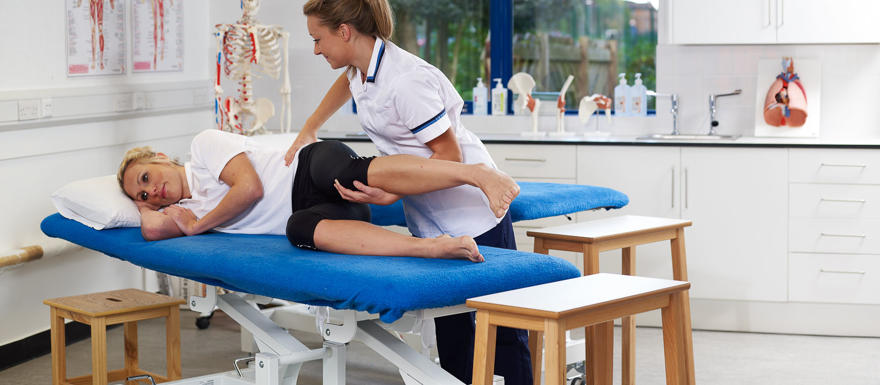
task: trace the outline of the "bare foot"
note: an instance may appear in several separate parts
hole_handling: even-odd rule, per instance
[[[473,262],[483,262],[484,258],[480,253],[475,241],[470,236],[462,236],[453,238],[445,234],[433,239],[433,243],[430,247],[430,256],[434,258],[455,259],[467,259]]]
[[[509,176],[501,171],[490,168],[482,164],[478,164],[476,170],[477,170],[476,177],[477,186],[482,190],[489,200],[490,207],[497,218],[503,217],[509,208],[512,202],[520,192],[520,188],[516,182]]]

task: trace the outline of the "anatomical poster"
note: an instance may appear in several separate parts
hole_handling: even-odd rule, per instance
[[[133,72],[182,71],[184,54],[183,38],[183,6],[184,0],[132,0],[132,39],[133,47],[132,52]]]
[[[125,17],[125,0],[66,0],[67,36],[67,76],[107,75],[112,74],[124,74],[126,60]]]

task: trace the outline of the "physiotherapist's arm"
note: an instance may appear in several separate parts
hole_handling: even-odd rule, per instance
[[[239,153],[228,162],[221,172],[220,179],[229,186],[229,190],[216,207],[200,219],[196,219],[192,212],[179,206],[170,206],[165,210],[174,220],[183,232],[187,235],[193,235],[203,233],[221,225],[234,218],[249,208],[263,197],[263,187],[259,177],[245,153]]]
[[[432,140],[425,143],[433,152],[430,158],[433,159],[450,160],[448,161],[462,162],[463,158],[460,146],[454,133],[452,127],[451,127],[442,134]]]
[[[319,105],[313,113],[306,121],[294,142],[289,149],[285,156],[285,164],[289,166],[292,162],[296,151],[301,147],[313,143],[317,141],[316,133],[323,124],[351,98],[351,93],[349,87],[349,82],[346,74],[344,71],[327,92]]]

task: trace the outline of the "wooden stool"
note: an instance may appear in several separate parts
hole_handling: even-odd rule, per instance
[[[669,240],[671,245],[673,280],[688,281],[684,240],[684,227],[691,226],[692,222],[687,220],[628,215],[535,230],[526,232],[528,236],[534,237],[534,252],[548,254],[549,250],[563,250],[583,253],[584,276],[599,273],[599,252],[622,248],[622,274],[635,276],[635,246],[650,243]],[[596,371],[607,370],[606,376],[610,376],[613,344],[603,344],[605,339],[613,340],[613,323],[588,328],[585,338],[588,346],[593,340],[598,340],[599,345],[606,346],[607,350],[591,357],[589,345],[587,349],[586,372],[601,375]],[[633,317],[627,316],[622,319],[622,385],[633,385],[635,381],[635,321]],[[688,371],[691,375],[686,384],[693,384],[693,357],[689,296],[685,292],[684,327],[682,334],[686,337],[687,363]],[[540,346],[541,338],[540,333],[530,333],[529,343],[532,354],[533,373],[536,377],[535,384],[539,385],[541,354]],[[603,384],[595,382],[588,376],[588,384]]]
[[[150,375],[159,383],[181,378],[180,347],[179,306],[184,300],[134,289],[125,289],[113,291],[43,300],[51,309],[51,342],[53,385],[83,385],[88,384],[105,385],[110,381],[119,381],[131,376],[140,375]],[[167,378],[138,368],[137,329],[137,321],[166,316],[166,356]],[[65,337],[65,318],[91,325],[92,374],[74,378],[66,378]],[[124,322],[124,369],[107,371],[106,326]]]
[[[620,317],[661,308],[667,384],[683,384],[693,377],[692,367],[687,366],[686,338],[682,334],[685,324],[684,315],[687,289],[691,286],[688,282],[611,274],[595,274],[582,277],[468,299],[467,306],[477,309],[473,381],[473,385],[488,385],[492,379],[497,326],[503,326],[542,332],[545,336],[545,384],[560,385],[565,383],[566,330],[597,324],[607,324]],[[611,384],[611,377],[596,377],[599,384]],[[612,345],[612,341],[605,340],[601,344]],[[605,346],[597,346],[596,350],[603,350]]]

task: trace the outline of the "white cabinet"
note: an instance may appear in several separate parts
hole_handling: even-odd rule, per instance
[[[686,244],[689,278],[692,283],[691,294],[692,298],[774,301],[786,301],[787,150],[779,149],[619,146],[580,146],[578,153],[578,183],[606,186],[620,190],[630,196],[630,203],[626,208],[609,212],[605,215],[629,214],[691,219],[695,224],[686,230]],[[671,277],[669,244],[639,246],[637,250],[637,271],[640,275]],[[620,264],[611,261],[620,253],[610,253],[611,257],[602,259],[600,266]]]
[[[880,2],[859,0],[752,0],[673,0],[668,2],[671,13],[670,23],[672,44],[818,44],[841,43],[880,43],[880,29],[876,25],[876,16],[880,11]]]
[[[787,150],[774,148],[734,148],[684,147],[681,151],[682,185],[682,217],[692,220],[694,224],[688,231],[686,241],[689,277],[692,282],[692,296],[696,298],[727,299],[758,301],[787,301],[787,247],[786,240],[788,215]]]
[[[880,202],[880,154],[873,150],[857,150],[791,149],[790,154],[790,219],[789,242],[790,259],[789,288],[791,301],[806,302],[880,304]]]

